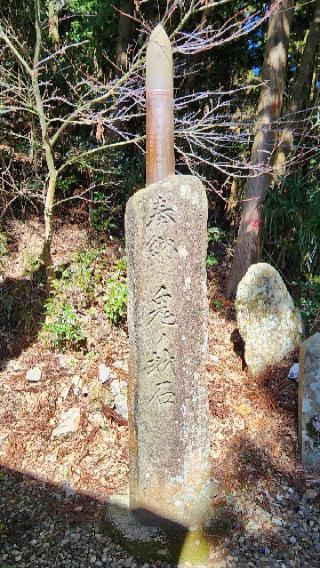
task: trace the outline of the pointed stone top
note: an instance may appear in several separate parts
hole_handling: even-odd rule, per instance
[[[146,90],[161,89],[166,90],[171,92],[173,88],[173,65],[172,50],[169,38],[161,24],[158,24],[151,33],[147,49],[146,62]]]

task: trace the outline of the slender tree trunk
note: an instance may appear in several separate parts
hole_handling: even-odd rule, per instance
[[[312,79],[312,70],[315,54],[320,41],[320,0],[316,0],[315,8],[309,32],[303,52],[300,65],[295,78],[288,108],[288,113],[289,119],[282,133],[275,163],[276,172],[279,177],[285,175],[286,171],[287,160],[293,149],[295,133],[297,133],[297,123],[299,126],[299,117],[297,113],[303,109],[308,95],[310,94],[311,87],[310,83]]]
[[[120,9],[122,13],[120,14],[118,28],[118,39],[116,59],[117,68],[125,70],[127,67],[128,62],[127,51],[130,43],[132,30],[132,20],[129,16],[133,15],[134,9],[134,0],[121,0],[120,5]]]
[[[41,129],[42,140],[42,144],[45,154],[48,173],[48,181],[46,193],[44,212],[45,232],[42,256],[44,264],[48,289],[50,288],[50,282],[53,274],[51,254],[51,246],[52,234],[54,201],[57,177],[58,173],[55,165],[54,152],[49,140],[48,127],[48,123],[44,108],[39,82],[39,77],[38,64],[40,59],[41,43],[40,0],[34,0],[35,12],[35,21],[36,39],[34,55],[32,79],[32,84],[35,101],[36,110],[38,115]]]
[[[258,105],[258,114],[251,154],[251,164],[260,169],[261,174],[254,176],[253,171],[247,181],[245,197],[245,203],[243,208],[233,261],[227,284],[227,294],[231,296],[235,295],[238,284],[252,263],[259,261],[261,254],[261,237],[263,221],[262,217],[261,206],[271,182],[271,158],[277,135],[276,123],[280,114],[284,89],[286,81],[287,55],[289,39],[293,10],[293,0],[286,0],[278,1],[274,0],[272,4],[272,15],[270,16],[267,37],[262,75],[263,83]]]
[[[53,264],[51,254],[51,247],[53,228],[53,213],[54,201],[57,177],[57,173],[54,169],[50,174],[49,178],[46,196],[44,213],[45,227],[45,235],[42,253],[42,257],[47,277],[48,286],[50,289],[50,281],[54,273],[53,270]]]

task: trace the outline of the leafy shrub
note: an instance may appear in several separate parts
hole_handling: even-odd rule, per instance
[[[297,286],[300,294],[300,298],[298,301],[299,306],[307,334],[311,334],[320,331],[320,275],[311,277],[305,282],[294,282],[293,285]]]
[[[220,227],[216,226],[208,227],[208,253],[206,262],[207,268],[214,266],[219,264],[218,256],[216,255],[217,249],[223,240],[225,236],[225,232]]]
[[[127,296],[126,273],[126,258],[122,258],[115,263],[113,271],[110,277],[110,261],[104,250],[92,248],[77,254],[73,262],[68,267],[56,272],[56,277],[52,282],[50,296],[46,304],[46,321],[42,328],[41,336],[45,343],[52,348],[62,351],[69,349],[79,350],[86,349],[90,342],[90,332],[87,337],[85,330],[89,318],[95,315],[96,311],[101,309],[112,323],[118,325],[124,318],[126,314]]]
[[[219,261],[218,260],[216,256],[212,253],[207,255],[206,264],[208,268],[209,268],[218,264]]]
[[[127,292],[126,269],[127,269],[126,262],[126,258],[122,257],[116,264],[112,276],[107,280],[108,292],[108,298],[105,304],[105,312],[110,320],[117,325],[123,320],[126,314],[127,306]]]
[[[96,249],[89,249],[78,254],[74,264],[60,272],[50,285],[52,286],[49,299],[46,304],[46,321],[42,330],[42,337],[46,344],[52,348],[62,351],[71,348],[77,350],[84,348],[86,345],[86,336],[82,328],[81,322],[78,311],[80,307],[86,307],[90,305],[94,298],[95,270],[94,271],[95,263],[99,253]]]
[[[77,349],[83,347],[86,342],[86,338],[82,329],[76,312],[74,308],[71,304],[61,304],[58,309],[54,298],[47,303],[47,315],[48,319],[44,325],[44,331],[47,335],[47,342],[54,348],[62,351],[65,349],[72,348]]]
[[[208,228],[208,241],[209,243],[214,242],[219,242],[223,240],[225,236],[225,234],[224,230],[217,226],[213,226]]]

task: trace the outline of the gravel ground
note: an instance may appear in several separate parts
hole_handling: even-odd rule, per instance
[[[20,474],[12,474],[0,469],[0,568],[51,568],[55,567],[86,568],[102,567],[119,568],[148,568],[149,564],[138,562],[131,557],[120,547],[114,544],[106,535],[102,534],[101,521],[103,505],[86,497],[78,496],[67,497],[59,488],[53,488]],[[169,564],[157,562],[151,564],[156,567],[166,568]]]
[[[145,568],[149,566],[168,568],[168,564],[164,562],[142,563],[131,557],[120,547],[114,544],[103,532],[101,524],[103,504],[88,497],[77,495],[67,495],[68,491],[54,486],[50,486],[22,474],[0,470],[0,568],[76,567]],[[286,482],[274,479],[273,490],[277,487],[278,493],[272,494],[267,491],[265,484],[261,484],[253,501],[250,492],[244,491],[230,496],[229,514],[234,516],[234,524],[229,536],[219,539],[212,551],[208,565],[217,568],[264,567],[293,567],[318,568],[320,564],[320,519],[319,494],[317,489],[309,489],[304,493],[300,493]]]
[[[274,479],[272,491],[268,492],[266,485],[262,483],[251,493],[246,491],[233,495],[233,512],[238,515],[238,522],[228,538],[221,542],[221,548],[213,552],[211,556],[211,565],[215,568],[275,567],[288,568],[320,568],[320,515],[319,490],[308,489],[304,492],[297,491],[295,487],[280,479]]]

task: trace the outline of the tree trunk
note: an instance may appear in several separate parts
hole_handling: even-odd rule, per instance
[[[293,0],[283,0],[279,2],[274,0],[272,4],[272,15],[270,15],[262,75],[263,85],[260,95],[258,106],[258,114],[251,154],[251,164],[255,167],[251,172],[246,185],[245,203],[243,208],[233,261],[227,284],[227,294],[231,296],[235,295],[238,284],[252,263],[259,261],[261,254],[261,237],[263,221],[262,217],[261,206],[271,182],[271,158],[277,135],[276,123],[280,114],[286,79],[287,55],[293,8]],[[262,171],[257,176],[253,173],[257,168]]]
[[[299,118],[297,113],[302,110],[311,87],[310,82],[310,77],[312,77],[312,68],[316,51],[320,40],[320,0],[316,0],[314,13],[309,32],[303,52],[300,65],[294,82],[289,104],[288,109],[288,114],[289,118],[282,134],[275,162],[276,172],[279,177],[284,176],[286,172],[286,167],[288,158],[292,152],[293,148],[295,134],[297,133],[297,123],[299,126]]]
[[[120,5],[120,9],[122,13],[120,15],[118,29],[118,39],[116,59],[116,64],[118,68],[124,70],[127,68],[128,60],[127,52],[129,44],[131,39],[132,27],[132,20],[129,16],[133,15],[134,9],[134,0],[121,0]]]
[[[59,26],[59,12],[64,8],[68,1],[69,0],[49,0],[48,5],[48,16],[49,32],[49,36],[57,49],[60,43]]]
[[[47,285],[47,289],[50,290],[52,278],[53,278],[54,274],[53,264],[51,254],[51,245],[53,229],[53,212],[55,192],[56,188],[57,176],[57,172],[54,168],[49,175],[48,189],[47,190],[46,196],[44,213],[45,229],[45,235],[42,253],[42,260],[44,265]]]
[[[54,201],[57,177],[58,173],[55,165],[55,161],[53,149],[49,139],[48,128],[49,123],[46,115],[43,101],[40,89],[39,68],[39,64],[42,40],[41,32],[40,11],[40,0],[34,0],[35,14],[35,21],[36,39],[33,64],[32,83],[35,105],[41,129],[42,141],[42,146],[45,153],[47,169],[48,169],[48,185],[46,193],[44,212],[45,232],[43,249],[41,257],[44,264],[47,287],[50,291],[50,285],[53,275],[53,269],[51,255],[51,251],[52,229]]]
[[[56,48],[57,48],[60,42],[59,30],[59,26],[58,9],[57,9],[55,0],[50,0],[48,6],[48,10],[49,32],[49,36],[54,44]]]

